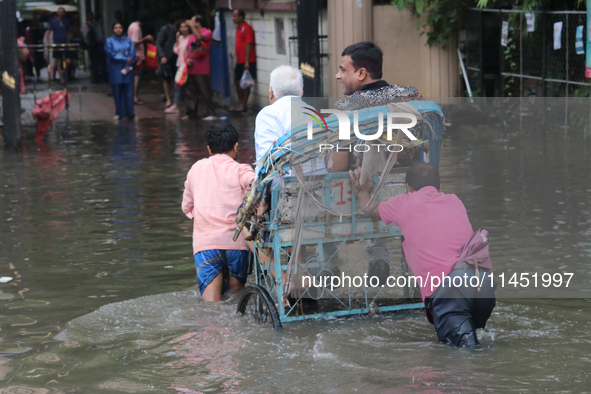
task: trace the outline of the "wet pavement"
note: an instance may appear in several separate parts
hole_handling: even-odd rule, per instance
[[[59,122],[43,141],[26,140],[22,153],[0,150],[0,275],[14,278],[0,286],[0,393],[241,392],[393,392],[588,392],[591,367],[590,299],[510,299],[500,299],[485,332],[480,332],[481,350],[452,349],[440,344],[422,311],[407,311],[375,317],[365,316],[286,324],[280,333],[236,316],[236,295],[216,305],[203,303],[198,293],[191,251],[191,223],[180,210],[184,178],[192,163],[206,155],[205,122],[158,118],[129,122]],[[518,271],[545,267],[574,272],[579,279],[591,275],[591,150],[590,141],[550,134],[526,135],[482,128],[447,133],[442,154],[441,168],[443,191],[457,194],[464,202],[474,227],[490,230],[493,264]],[[254,161],[253,114],[231,119],[241,134],[238,161]]]

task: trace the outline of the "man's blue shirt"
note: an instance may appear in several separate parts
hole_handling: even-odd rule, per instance
[[[53,44],[68,44],[67,38],[67,34],[70,29],[70,24],[69,20],[65,18],[60,22],[58,18],[56,17],[50,21],[50,28],[53,32]]]

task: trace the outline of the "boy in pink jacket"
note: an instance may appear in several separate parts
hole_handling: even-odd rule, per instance
[[[235,128],[229,124],[216,124],[205,134],[211,157],[197,161],[188,172],[182,203],[182,210],[193,222],[193,249],[200,291],[205,301],[221,301],[221,296],[228,288],[232,291],[240,291],[244,286],[248,271],[248,247],[242,234],[235,243],[233,237],[235,229],[234,220],[237,214],[237,210],[249,190],[255,174],[251,166],[247,164],[241,164],[236,161],[239,135]]]

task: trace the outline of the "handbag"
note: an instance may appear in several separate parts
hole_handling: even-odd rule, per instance
[[[157,70],[158,68],[157,53],[157,47],[151,44],[147,44],[146,47],[146,68],[150,70]]]
[[[188,75],[188,67],[186,62],[183,62],[179,67],[176,73],[175,78],[175,82],[177,86],[182,86],[186,83]]]
[[[207,43],[205,41],[201,41],[199,42],[192,42],[190,48],[190,50],[192,57],[197,58],[202,58],[206,56],[208,49]]]
[[[162,64],[161,63],[155,74],[169,80],[175,78],[175,72],[172,68],[172,66],[170,63]]]

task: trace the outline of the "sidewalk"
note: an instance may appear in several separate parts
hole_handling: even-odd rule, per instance
[[[69,103],[69,109],[64,108],[57,120],[86,121],[111,120],[115,114],[115,107],[113,97],[109,97],[106,93],[94,92],[80,92],[79,89],[70,92],[71,96]],[[165,116],[164,109],[164,103],[161,99],[161,95],[156,93],[147,93],[139,96],[147,104],[143,105],[136,105],[134,109],[135,115],[141,119],[162,117]],[[34,125],[35,122],[32,116],[32,111],[34,106],[33,93],[27,93],[21,96],[21,107],[24,111],[21,118],[23,125]],[[37,99],[47,96],[50,92],[46,90],[37,93]]]
[[[77,78],[69,83],[68,90],[71,95],[68,110],[64,109],[58,117],[56,121],[110,121],[115,115],[115,107],[113,98],[111,94],[111,86],[107,84],[91,84],[87,73],[79,69]],[[134,109],[136,117],[143,119],[163,118],[164,117],[171,118],[183,116],[185,112],[184,100],[182,98],[179,104],[180,114],[164,114],[165,103],[162,99],[163,95],[162,87],[157,79],[142,79],[139,94],[140,99],[146,103],[145,105],[136,105]],[[35,103],[35,99],[38,100],[49,95],[49,86],[53,93],[64,89],[64,85],[54,81],[48,85],[46,71],[42,76],[43,81],[37,82],[35,86],[31,81],[26,83],[26,93],[21,95],[21,107],[22,111],[21,120],[23,126],[34,126],[35,124],[32,114]],[[227,111],[217,106],[218,116],[230,115]],[[0,109],[2,104],[2,98],[0,94]]]
[[[110,95],[111,89],[110,85],[94,85],[90,86],[74,81],[67,86],[71,97],[69,101],[69,109],[64,108],[57,120],[86,121],[111,120],[115,114],[114,98]],[[161,117],[165,116],[164,111],[166,103],[161,100],[162,95],[160,85],[149,79],[140,83],[140,98],[147,104],[143,105],[136,105],[134,109],[135,115],[141,119]],[[35,125],[32,115],[32,111],[34,107],[34,95],[31,91],[21,95],[21,107],[24,111],[21,118],[23,125]],[[48,95],[47,83],[43,83],[44,90],[35,92],[37,100]],[[65,89],[63,85],[51,83],[52,92]]]

